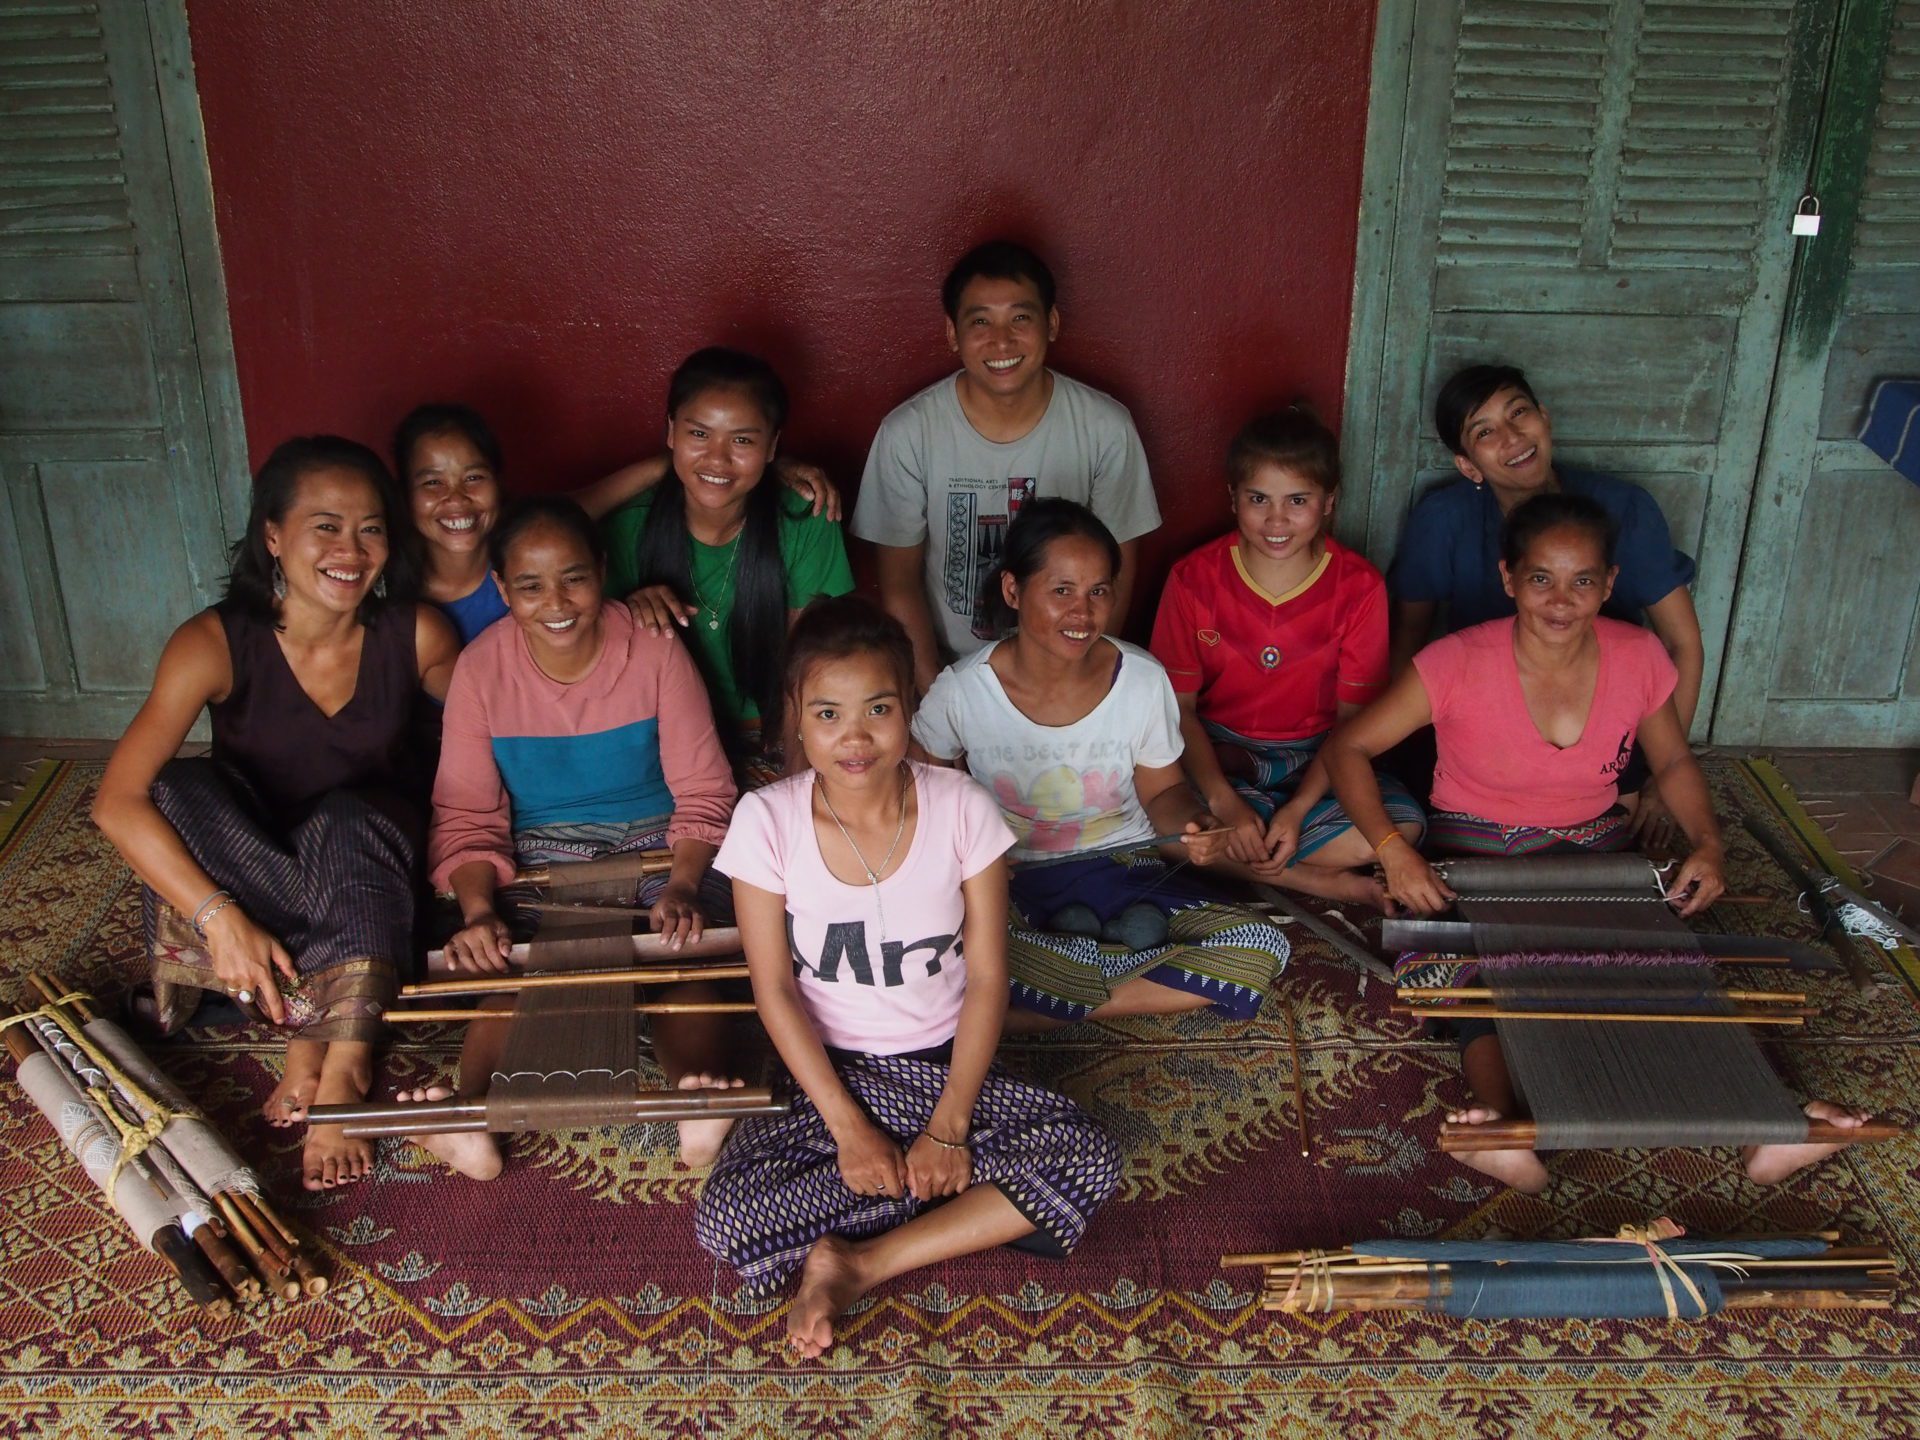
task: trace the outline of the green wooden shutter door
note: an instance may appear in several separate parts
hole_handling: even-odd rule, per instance
[[[0,0],[0,483],[0,598],[9,622],[0,628],[0,726],[12,734],[114,734],[143,696],[170,629],[218,593],[224,550],[210,435],[146,7],[129,1],[59,4]]]
[[[1806,241],[1780,364],[1729,660],[1729,685],[1715,723],[1715,737],[1745,743],[1832,745],[1912,744],[1920,732],[1920,665],[1915,664],[1916,624],[1920,622],[1920,492],[1854,440],[1872,384],[1879,378],[1920,377],[1920,0],[1851,6],[1836,53],[1824,143],[1815,168],[1824,214],[1821,235]]]
[[[1678,541],[1701,566],[1694,592],[1709,652],[1701,715],[1709,715],[1778,338],[1791,246],[1786,230],[1811,145],[1819,71],[1835,1],[1666,3],[1641,0],[1385,0],[1380,73],[1393,74],[1396,23],[1405,29],[1405,93],[1396,115],[1370,117],[1370,169],[1393,161],[1385,149],[1397,131],[1397,183],[1391,195],[1370,175],[1360,272],[1391,253],[1385,299],[1359,294],[1350,378],[1348,467],[1370,492],[1344,519],[1379,563],[1391,557],[1412,498],[1428,484],[1454,474],[1450,455],[1431,428],[1431,397],[1449,371],[1472,360],[1503,359],[1525,368],[1553,416],[1559,459],[1632,479],[1656,494]]]

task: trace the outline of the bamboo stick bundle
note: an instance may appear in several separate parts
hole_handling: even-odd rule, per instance
[[[1302,1250],[1226,1255],[1222,1266],[1260,1266],[1262,1309],[1292,1313],[1356,1311],[1429,1311],[1467,1318],[1695,1318],[1730,1309],[1883,1309],[1892,1306],[1898,1283],[1895,1261],[1885,1246],[1835,1246],[1832,1234],[1687,1240],[1671,1222],[1659,1221],[1605,1241],[1545,1242],[1368,1242],[1362,1250]]]

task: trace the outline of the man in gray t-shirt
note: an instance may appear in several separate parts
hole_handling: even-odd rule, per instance
[[[876,544],[883,604],[904,624],[914,642],[916,682],[923,693],[947,658],[968,655],[992,638],[977,614],[981,584],[997,563],[1006,528],[1025,501],[1043,494],[1073,500],[1091,507],[1121,542],[1123,559],[1111,626],[1124,623],[1139,536],[1157,528],[1160,519],[1141,442],[1125,407],[1107,395],[1045,367],[1046,348],[1059,332],[1053,279],[1037,255],[1007,242],[990,242],[963,256],[943,286],[948,338],[963,367],[904,402],[884,419],[870,451],[850,525],[855,536]]]

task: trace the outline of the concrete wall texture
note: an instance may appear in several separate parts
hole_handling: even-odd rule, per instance
[[[480,407],[503,436],[512,484],[533,491],[576,485],[659,444],[666,377],[682,356],[705,342],[757,348],[780,368],[796,397],[786,445],[853,486],[878,421],[891,406],[949,369],[937,285],[952,258],[997,233],[1035,244],[1060,275],[1063,331],[1055,363],[1129,404],[1144,437],[1168,525],[1146,547],[1150,583],[1181,550],[1226,527],[1221,460],[1231,432],[1261,406],[1305,394],[1333,421],[1341,399],[1367,102],[1373,0],[1297,0],[1255,7],[1226,0],[821,0],[715,0],[696,6],[614,0],[189,0],[189,16],[252,460],[290,434],[332,429],[383,446],[393,423],[416,401],[454,397]]]

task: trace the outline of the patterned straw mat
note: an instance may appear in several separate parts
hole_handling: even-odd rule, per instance
[[[1256,1022],[1223,1026],[1200,1017],[1073,1030],[1007,1049],[1014,1067],[1070,1092],[1109,1126],[1128,1156],[1124,1186],[1070,1262],[1003,1252],[939,1266],[896,1281],[853,1313],[825,1361],[796,1365],[782,1355],[784,1302],[752,1299],[692,1244],[690,1212],[699,1177],[677,1165],[661,1126],[514,1141],[504,1177],[488,1186],[453,1180],[407,1143],[385,1143],[373,1181],[314,1198],[297,1188],[297,1138],[267,1128],[254,1109],[276,1079],[280,1050],[268,1033],[212,1029],[153,1053],[267,1172],[285,1209],[323,1245],[336,1282],[325,1297],[205,1319],[125,1233],[10,1080],[0,1083],[0,1435],[1019,1436],[1027,1437],[1342,1434],[1356,1436],[1882,1436],[1920,1433],[1920,1342],[1911,1301],[1885,1312],[1755,1312],[1705,1323],[1459,1322],[1422,1315],[1287,1317],[1253,1308],[1257,1273],[1217,1267],[1227,1250],[1340,1244],[1367,1236],[1576,1236],[1667,1213],[1701,1234],[1824,1228],[1891,1245],[1916,1275],[1916,1142],[1863,1147],[1771,1191],[1746,1182],[1729,1152],[1584,1154],[1553,1159],[1554,1184],[1537,1200],[1503,1192],[1428,1150],[1442,1110],[1461,1095],[1453,1053],[1387,1013],[1389,998],[1304,937],[1286,982]],[[21,974],[35,968],[116,998],[140,964],[136,886],[86,817],[98,765],[44,763],[0,819],[0,1000],[25,1003]],[[1826,1012],[1801,1035],[1770,1043],[1794,1084],[1911,1122],[1920,1090],[1912,956],[1900,955],[1887,985],[1860,996],[1843,979],[1807,978]],[[1767,907],[1725,909],[1722,928],[1807,936],[1783,879],[1739,827],[1729,827],[1735,887],[1775,897]],[[1715,759],[1709,770],[1725,814],[1740,800],[1819,834],[1767,767]],[[458,1037],[450,1030],[400,1043],[383,1061],[383,1087],[448,1070]],[[1314,1146],[1302,1160],[1293,1127],[1283,1002],[1295,1006],[1305,1049]]]

